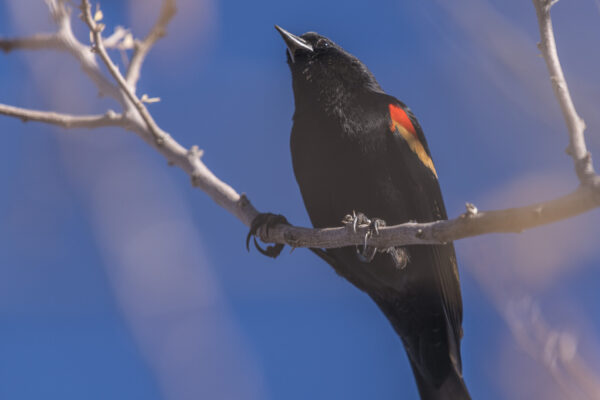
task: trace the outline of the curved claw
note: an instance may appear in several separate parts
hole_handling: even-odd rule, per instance
[[[272,258],[276,258],[280,254],[284,247],[284,244],[278,244],[268,245],[264,250],[259,244],[256,238],[256,235],[259,229],[264,225],[267,233],[268,234],[270,228],[278,224],[284,224],[289,225],[289,223],[285,217],[281,215],[269,213],[261,213],[255,217],[251,224],[249,232],[246,239],[246,247],[249,252],[250,238],[253,236],[255,248],[262,254]]]
[[[372,231],[369,229],[365,235],[364,237],[363,252],[363,254],[366,250],[368,246],[367,245],[368,240],[372,235]]]
[[[377,252],[377,248],[367,245],[368,238],[372,236],[370,228],[364,236],[364,243],[361,251],[357,245],[356,247],[356,252],[361,262],[365,262],[366,263],[371,262],[374,258]]]
[[[375,235],[379,235],[379,229],[386,226],[386,222],[384,220],[377,218],[376,218],[372,220],[371,224],[370,224],[375,234]]]
[[[360,224],[365,223],[369,225],[367,232],[364,237],[364,243],[361,251],[357,245],[356,247],[356,251],[359,258],[362,262],[371,262],[374,258],[377,252],[378,251],[376,247],[368,246],[368,239],[374,235],[379,235],[381,228],[387,226],[384,220],[377,218],[369,219],[363,213],[359,213],[355,216],[353,221],[355,226],[360,218]]]

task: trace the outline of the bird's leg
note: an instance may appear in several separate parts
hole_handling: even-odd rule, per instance
[[[276,244],[270,245],[263,249],[258,243],[256,239],[256,235],[259,229],[264,226],[268,235],[270,227],[271,228],[278,224],[284,224],[289,225],[289,223],[285,217],[281,215],[269,213],[260,213],[253,220],[248,234],[246,240],[246,247],[249,252],[250,237],[253,237],[255,248],[262,254],[272,258],[276,258],[280,254],[284,247],[284,244]]]

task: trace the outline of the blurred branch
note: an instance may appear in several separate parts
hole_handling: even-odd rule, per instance
[[[116,31],[107,39],[102,38],[104,26],[99,8],[93,14],[89,0],[81,1],[82,18],[89,28],[93,44],[91,48],[80,43],[73,34],[70,23],[70,10],[63,0],[46,0],[58,29],[56,34],[44,37],[48,48],[57,49],[55,39],[80,62],[85,73],[93,80],[100,92],[108,94],[119,102],[123,109],[122,114],[110,113],[98,116],[75,116],[22,109],[8,106],[0,106],[1,114],[68,127],[121,126],[136,133],[165,157],[170,164],[178,166],[190,175],[193,185],[204,191],[218,204],[249,226],[258,213],[249,200],[213,174],[201,160],[202,152],[196,145],[188,149],[176,141],[155,122],[144,103],[148,96],[137,97],[135,89],[145,57],[157,40],[165,34],[167,26],[175,12],[175,0],[164,0],[159,17],[150,32],[143,41],[137,43],[132,60],[125,77],[121,73],[106,51],[105,41],[109,39],[111,47],[124,38],[125,33]],[[381,248],[413,244],[437,244],[492,232],[517,232],[577,215],[600,206],[597,180],[583,137],[583,123],[574,110],[556,52],[549,12],[552,2],[547,0],[534,0],[542,34],[542,50],[547,61],[555,89],[569,127],[571,150],[581,182],[580,187],[571,194],[548,201],[524,207],[478,213],[475,206],[467,204],[467,212],[455,219],[425,223],[408,223],[382,228],[379,235],[373,235],[368,240],[369,245]],[[268,230],[260,228],[259,235],[264,242],[288,244],[294,247],[311,247],[328,248],[363,244],[368,227],[360,226],[355,230],[348,227],[313,229],[282,225],[278,225]],[[16,43],[26,43],[18,39],[0,40],[0,46],[13,49]],[[101,72],[96,57],[97,53],[111,75],[112,81]],[[21,44],[21,48],[43,48],[41,40],[29,47]]]
[[[104,38],[104,46],[110,49],[115,48],[121,50],[126,50],[130,49],[134,46],[130,31],[126,29],[121,26],[117,26],[114,31],[113,34],[106,38]]]
[[[30,37],[18,38],[0,38],[0,49],[7,53],[14,50],[28,50],[51,49],[58,50],[65,49],[57,34],[38,34]]]
[[[531,298],[525,297],[517,301],[512,301],[502,311],[513,336],[519,345],[534,359],[546,367],[566,398],[573,399],[587,399],[591,400],[600,398],[600,384],[591,371],[593,370],[580,355],[577,348],[577,338],[572,334],[552,328],[544,319],[538,306]]]

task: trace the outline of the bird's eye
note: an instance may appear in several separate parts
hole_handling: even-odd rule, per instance
[[[328,41],[325,39],[319,39],[317,42],[317,46],[315,47],[322,48],[328,48],[330,45],[329,41]]]

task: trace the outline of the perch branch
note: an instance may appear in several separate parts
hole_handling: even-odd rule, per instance
[[[490,233],[518,233],[531,228],[569,218],[600,206],[600,199],[592,188],[582,186],[571,194],[548,201],[518,208],[480,212],[473,214],[467,212],[457,218],[426,223],[408,223],[380,228],[380,234],[369,237],[368,244],[375,247],[384,248],[392,246],[418,244],[441,244],[464,238]],[[261,240],[270,242],[287,244],[293,247],[310,247],[333,248],[349,245],[359,245],[363,243],[368,226],[359,226],[356,233],[349,227],[313,229],[277,225],[269,230],[268,237],[261,231]]]

